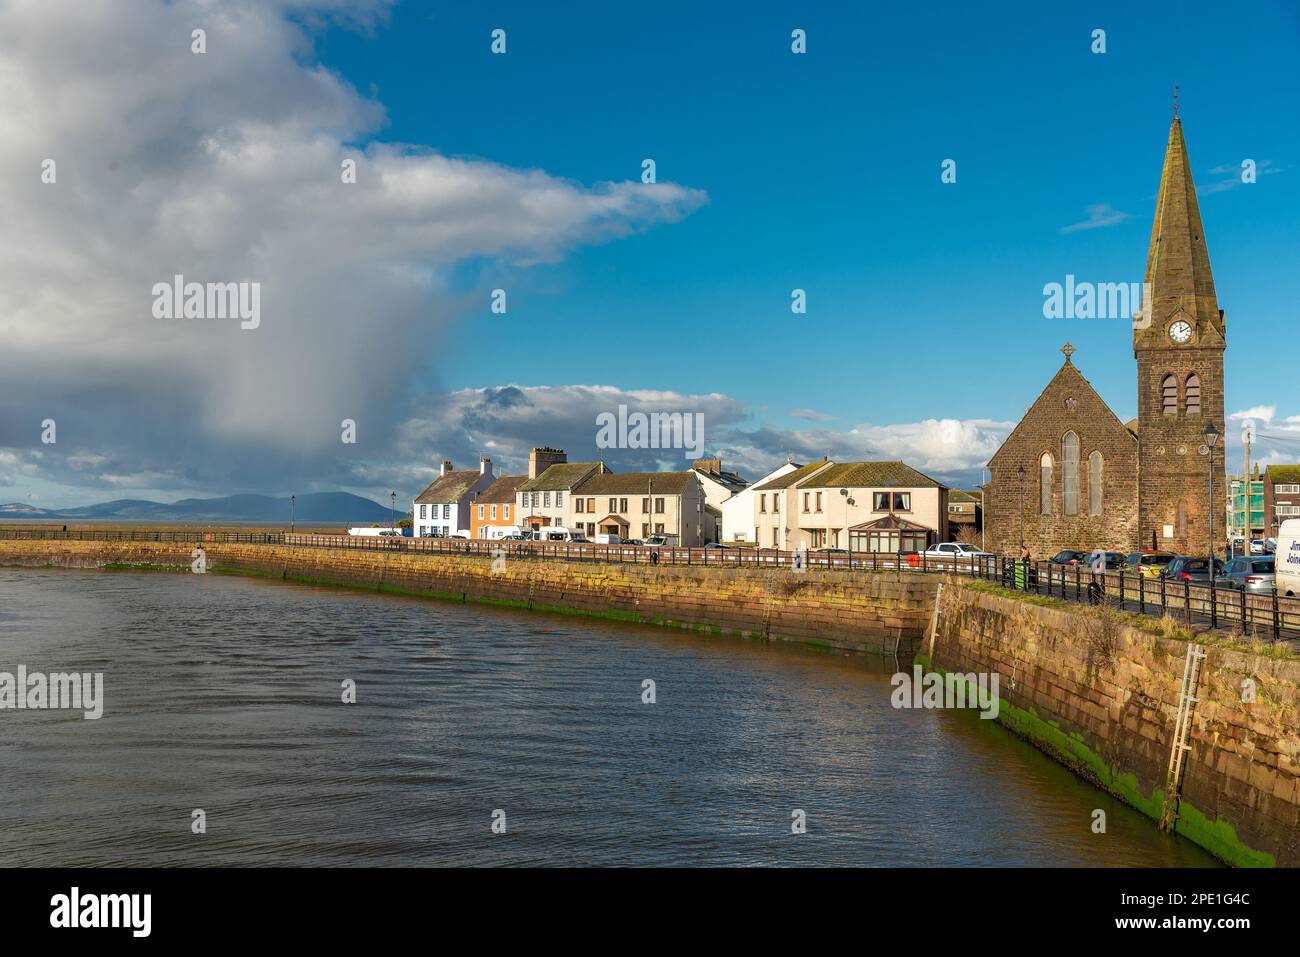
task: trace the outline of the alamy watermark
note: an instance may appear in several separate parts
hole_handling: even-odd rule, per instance
[[[152,313],[156,319],[240,319],[240,329],[250,330],[260,327],[260,282],[185,282],[183,274],[175,274],[171,282],[155,282],[151,291],[154,298]]]
[[[1149,283],[1125,283],[1077,281],[1073,274],[1066,274],[1064,283],[1050,282],[1043,286],[1043,317],[1049,319],[1133,319],[1135,328],[1145,328],[1150,325],[1149,305],[1151,289]]]
[[[704,413],[662,412],[628,412],[627,405],[619,404],[617,413],[603,412],[596,416],[597,433],[596,446],[603,449],[683,449],[687,458],[702,458],[704,448]]]
[[[97,720],[103,715],[103,673],[28,672],[26,665],[19,665],[16,674],[0,670],[0,710],[12,709],[29,710],[82,710],[85,720]]]
[[[979,708],[981,719],[996,719],[999,709],[999,676],[998,672],[974,674],[925,672],[920,664],[914,666],[913,673],[899,672],[892,677],[891,705],[896,709],[926,709]]]

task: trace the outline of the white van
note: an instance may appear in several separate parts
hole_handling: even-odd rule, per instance
[[[1278,594],[1286,596],[1300,596],[1300,519],[1288,519],[1281,524],[1278,536],[1275,558],[1276,588]]]
[[[621,536],[617,534],[596,534],[593,539],[595,544],[606,545],[619,545],[623,543]]]

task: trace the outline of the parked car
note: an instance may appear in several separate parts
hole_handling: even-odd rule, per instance
[[[927,563],[937,559],[954,559],[956,564],[960,564],[959,560],[964,559],[969,563],[981,559],[989,559],[994,557],[991,553],[981,550],[970,544],[954,542],[947,542],[933,545],[924,552]]]
[[[1275,587],[1275,562],[1273,558],[1242,556],[1229,562],[1222,575],[1215,580],[1218,587],[1245,591],[1252,594],[1271,594]]]
[[[1166,567],[1161,577],[1171,581],[1207,585],[1215,578],[1223,573],[1224,563],[1218,559],[1212,559],[1178,556]]]
[[[622,544],[626,545],[637,546],[641,546],[645,543],[640,539],[625,539]]]
[[[707,549],[727,549],[729,546],[721,543],[715,542],[707,542],[703,547]]]
[[[1127,565],[1144,578],[1159,578],[1164,570],[1178,556],[1168,552],[1145,550],[1140,550],[1130,554],[1127,559]]]
[[[1265,554],[1266,549],[1265,542],[1260,539],[1254,539],[1250,541],[1249,550],[1251,555],[1260,555]]]
[[[595,544],[610,545],[615,545],[624,544],[624,540],[618,534],[603,533],[595,535],[594,540]]]
[[[674,534],[657,533],[650,536],[644,541],[644,545],[651,547],[676,547],[678,544],[678,537]]]
[[[1076,565],[1081,563],[1085,558],[1087,553],[1075,550],[1062,550],[1055,555],[1049,560],[1051,564],[1060,565]]]
[[[1084,554],[1079,563],[1091,567],[1100,566],[1100,570],[1107,571],[1115,571],[1127,569],[1127,559],[1122,553],[1097,550]]]

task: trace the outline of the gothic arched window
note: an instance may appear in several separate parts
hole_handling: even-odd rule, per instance
[[[1166,375],[1162,381],[1161,394],[1162,411],[1164,415],[1173,416],[1177,415],[1178,401],[1178,386],[1177,379],[1172,375]]]
[[[1040,459],[1040,513],[1044,515],[1052,515],[1052,509],[1053,458],[1049,452],[1044,452]]]
[[[1071,431],[1066,433],[1062,441],[1063,457],[1063,513],[1067,516],[1077,515],[1079,504],[1079,473],[1080,455],[1079,438],[1075,432]]]
[[[1102,514],[1103,508],[1103,458],[1100,451],[1093,451],[1089,457],[1089,515],[1098,516]]]
[[[1196,373],[1190,373],[1186,379],[1185,392],[1185,413],[1190,416],[1201,414],[1201,387],[1199,378]]]

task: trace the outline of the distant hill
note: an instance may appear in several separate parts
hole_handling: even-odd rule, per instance
[[[182,521],[186,522],[257,521],[275,523],[289,521],[291,506],[289,499],[252,494],[245,494],[209,499],[185,499],[168,504],[144,500],[121,499],[88,506],[64,509],[44,509],[22,503],[0,504],[0,518],[40,518],[64,520],[115,520],[145,522]],[[334,492],[330,493],[308,493],[297,496],[294,514],[298,522],[346,522],[365,523],[391,520],[392,513],[388,507],[351,493]]]

